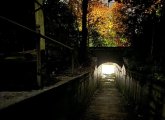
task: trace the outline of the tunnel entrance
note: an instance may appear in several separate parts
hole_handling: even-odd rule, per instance
[[[122,68],[124,68],[125,67],[121,67],[117,64],[112,62],[107,62],[99,65],[97,68],[100,79],[99,80],[99,86],[97,90],[93,96],[87,109],[83,115],[82,116],[81,120],[104,120],[111,120],[109,119],[118,120],[128,120],[128,114],[124,100],[122,95],[118,89],[116,85],[117,81],[116,79],[118,74],[118,72],[122,73]]]
[[[116,76],[119,72],[125,71],[124,68],[125,68],[124,65],[121,67],[117,64],[112,62],[104,62],[106,63],[102,63],[102,64],[98,66],[98,72],[99,76],[103,79],[112,80],[114,80]]]

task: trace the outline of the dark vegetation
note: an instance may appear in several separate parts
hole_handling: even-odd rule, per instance
[[[164,52],[165,50],[164,43],[165,45],[164,38],[165,38],[163,28],[165,27],[165,23],[163,22],[165,19],[165,11],[164,0],[148,0],[144,1],[138,0],[129,1],[127,0],[122,1],[128,6],[127,12],[128,16],[128,20],[124,23],[126,23],[128,27],[127,31],[127,35],[129,38],[131,42],[131,49],[133,50],[128,51],[127,56],[128,59],[129,57],[129,63],[128,67],[133,70],[143,73],[151,73],[156,74],[154,73],[163,74],[165,73],[164,69],[165,65],[164,60],[165,60],[165,56]]]
[[[119,1],[117,2],[122,2],[128,6],[126,10],[128,19],[124,23],[128,26],[125,34],[131,43],[130,50],[126,52],[124,56],[126,61],[130,64],[125,65],[129,69],[144,73],[152,73],[157,75],[161,75],[165,73],[164,66],[165,68],[165,55],[164,53],[165,49],[164,45],[165,43],[164,39],[165,37],[164,33],[165,23],[165,6],[164,0],[135,0],[131,1],[127,0]],[[73,48],[74,50],[72,51],[51,41],[46,40],[46,48],[44,54],[43,72],[45,79],[51,79],[52,75],[55,75],[66,72],[67,74],[71,73],[71,68],[72,56],[74,59],[75,68],[82,66],[84,67],[90,65],[90,59],[87,53],[87,39],[86,16],[88,11],[86,9],[88,2],[83,1],[83,11],[82,17],[84,21],[82,21],[83,27],[81,32],[78,28],[77,18],[70,7],[66,4],[57,0],[46,0],[41,7],[44,13],[45,25],[45,35],[50,37],[60,42]],[[24,79],[28,82],[36,79],[36,45],[37,35],[21,28],[2,19],[0,19],[0,63],[1,67],[0,72],[3,77],[1,81],[1,89],[6,87],[2,87],[8,84],[6,80],[7,79],[10,81],[12,86],[20,82]],[[0,16],[3,16],[28,27],[33,30],[36,30],[35,20],[35,16],[34,1],[26,1],[26,6],[22,0],[10,1],[10,5],[7,1],[3,0],[0,5]],[[95,34],[96,40],[99,35]],[[24,88],[25,86],[20,85],[20,88]],[[34,81],[33,85],[34,87],[36,83]],[[17,80],[17,78],[20,74],[20,76]],[[30,76],[32,77],[25,77]]]
[[[1,13],[0,14],[2,17],[0,20],[0,42],[1,40],[0,49],[0,63],[1,69],[0,67],[1,77],[0,86],[0,90],[6,90],[10,89],[15,90],[23,90],[35,88],[37,87],[36,78],[37,73],[36,68],[37,64],[36,62],[37,58],[36,47],[37,41],[40,37],[38,35],[33,33],[18,26],[17,23],[27,27],[36,32],[35,17],[34,1],[28,1],[25,6],[22,0],[18,0],[16,1],[11,1],[9,5],[7,1],[2,1],[0,8]],[[46,0],[42,5],[40,9],[42,9],[44,13],[45,27],[45,35],[63,44],[73,48],[75,50],[70,50],[64,47],[49,40],[46,40],[45,47],[47,48],[43,52],[44,57],[42,59],[42,72],[45,86],[53,82],[57,82],[59,80],[55,80],[55,76],[59,75],[63,73],[70,75],[71,71],[72,59],[74,59],[74,66],[75,68],[86,62],[83,62],[82,54],[78,54],[80,50],[80,45],[82,37],[81,33],[78,29],[75,16],[66,4],[62,2],[50,0]],[[4,17],[14,22],[15,24],[12,23],[7,20],[3,19]]]

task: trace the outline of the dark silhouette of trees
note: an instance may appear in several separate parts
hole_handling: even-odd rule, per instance
[[[76,18],[71,9],[70,9],[68,4],[63,2],[50,0],[47,0],[47,1],[44,6],[45,25],[45,34],[50,37],[60,42],[73,48],[74,48],[74,52],[77,52],[79,44],[79,33],[78,29],[76,25]],[[55,44],[51,42],[47,41],[46,46],[47,57],[49,70],[50,73],[53,72],[57,73],[67,69],[72,66],[71,65],[72,55],[72,51],[62,46]],[[77,59],[76,57],[78,56],[75,56],[76,60]]]
[[[78,41],[75,38],[77,37],[78,33],[77,29],[75,25],[76,23],[76,19],[74,15],[71,10],[70,10],[68,5],[62,2],[55,1],[51,0],[48,0],[44,7],[45,23],[45,27],[46,35],[51,37],[57,40],[58,41],[63,43],[72,47],[74,47],[76,46]]]
[[[4,20],[0,19],[0,37],[1,41],[0,46],[0,52],[2,52],[6,54],[8,53],[22,51],[23,49],[25,50],[34,49],[35,45],[35,41],[33,39],[34,35],[29,32],[18,27]],[[26,2],[26,6],[25,6],[23,1],[19,0],[13,1],[7,1],[3,0],[5,1],[1,1],[0,8],[0,16],[2,16],[17,22],[32,29],[35,29],[35,24],[34,7],[34,3],[35,2],[31,1]]]
[[[128,27],[127,32],[127,36],[128,36],[130,40],[135,53],[143,64],[141,65],[147,64],[152,66],[152,69],[155,69],[154,66],[157,66],[158,71],[164,72],[163,66],[164,68],[165,64],[163,61],[165,60],[165,55],[163,51],[165,50],[164,45],[165,42],[162,40],[165,38],[164,33],[162,30],[165,26],[164,22],[163,22],[165,18],[165,13],[164,15],[165,7],[164,0],[144,0],[146,1],[140,0],[123,0],[122,2],[126,4],[128,8],[127,8],[126,12],[128,16],[128,21],[124,22],[126,23]]]

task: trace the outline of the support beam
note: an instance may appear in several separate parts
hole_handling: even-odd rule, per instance
[[[39,88],[40,86],[40,89],[43,85],[43,72],[44,66],[43,66],[45,54],[45,39],[41,38],[43,37],[38,37],[37,40],[36,44],[37,52],[37,84]],[[36,29],[36,31],[40,34],[45,35],[44,20],[44,16],[42,8],[41,10],[40,8],[43,2],[43,0],[36,0],[35,4],[34,2],[35,6],[35,11],[37,8],[37,11],[35,13]]]

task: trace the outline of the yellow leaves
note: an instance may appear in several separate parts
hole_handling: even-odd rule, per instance
[[[98,30],[97,31],[102,37],[103,38],[109,40],[114,43],[118,46],[122,46],[126,43],[128,42],[126,38],[123,37],[123,35],[127,29],[125,24],[122,22],[127,19],[127,18],[126,14],[125,16],[122,10],[127,7],[124,4],[115,2],[115,3],[112,4],[111,7],[108,7],[100,3],[95,4],[91,4],[94,6],[90,7],[90,12],[88,14],[88,25],[89,25],[88,29],[90,32],[90,26],[94,26],[95,29],[93,30]],[[93,29],[93,27],[91,28]]]
[[[119,33],[124,33],[126,29],[126,27],[123,23],[122,21],[127,19],[127,17],[122,13],[122,9],[127,6],[123,5],[125,4],[119,3],[117,3],[117,2],[113,4],[111,8],[111,13],[112,17],[111,21],[113,22],[113,30],[114,30]]]
[[[88,28],[89,30],[94,28],[97,29],[98,33],[103,36],[106,36],[108,33],[109,29],[113,28],[112,27],[112,22],[110,20],[110,11],[109,7],[106,6],[101,3],[94,1],[96,2],[90,2],[89,6],[90,4],[89,10],[90,8],[90,10],[88,14]],[[91,28],[89,27],[94,26]]]
[[[121,36],[118,34],[124,34],[126,27],[123,23],[122,21],[128,18],[121,13],[123,8],[125,7],[124,4],[116,2],[115,2],[109,7],[102,3],[97,0],[89,0],[88,8],[87,21],[87,25],[89,34],[91,35],[93,31],[96,31],[101,37],[101,38],[109,40],[108,39],[114,40],[116,37],[117,36]],[[82,0],[69,0],[70,2],[70,6],[77,18],[77,22],[79,30],[80,31],[82,31]],[[119,42],[120,38],[119,37],[118,42],[118,44],[123,42]]]
[[[126,30],[126,26],[123,24],[122,20],[127,18],[119,11],[121,11],[123,7],[125,7],[124,5],[116,2],[110,7],[108,7],[100,3],[94,4],[95,3],[91,4],[94,6],[90,6],[90,12],[88,14],[88,29],[90,33],[90,30],[94,28],[102,37],[107,38],[114,38],[116,37],[118,33],[123,34],[124,34],[125,30]]]
[[[79,25],[78,28],[79,31],[82,31],[82,25]]]

